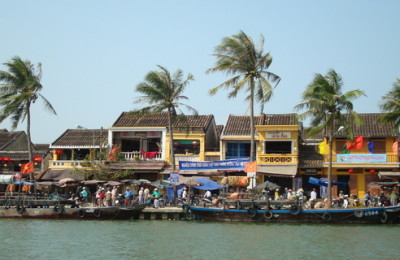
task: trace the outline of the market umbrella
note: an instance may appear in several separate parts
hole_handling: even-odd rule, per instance
[[[106,182],[107,181],[97,180],[88,180],[80,182],[85,185],[96,185],[101,184]]]
[[[280,186],[272,182],[266,181],[265,182],[257,185],[255,187],[256,190],[262,190],[264,189],[275,190],[280,188]]]
[[[115,181],[114,181],[109,181],[105,183],[105,185],[112,186],[119,186],[123,183]]]
[[[132,179],[131,184],[136,185],[150,184],[151,182],[149,180],[143,179],[139,179],[137,180],[133,180]]]

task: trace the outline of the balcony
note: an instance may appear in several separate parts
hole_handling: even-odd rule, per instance
[[[264,154],[262,155],[258,155],[258,162],[262,164],[297,164],[298,162],[298,156],[296,155],[284,154],[270,154],[266,155]]]
[[[123,157],[126,161],[145,160],[153,160],[158,161],[163,160],[162,155],[162,153],[158,152],[152,152],[138,151],[135,151],[131,152],[121,152],[121,155],[122,153],[124,157]]]
[[[67,169],[74,168],[89,168],[91,165],[91,163],[87,161],[79,160],[50,160],[49,163],[49,167],[52,168],[63,168]]]
[[[188,161],[195,162],[200,161],[200,155],[196,154],[189,153],[187,154],[175,154],[175,160],[176,162],[183,161]]]

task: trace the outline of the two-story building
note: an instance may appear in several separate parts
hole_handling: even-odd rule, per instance
[[[119,147],[119,152],[123,155],[124,161],[110,163],[110,168],[131,170],[136,173],[135,178],[152,180],[159,179],[166,179],[172,170],[170,154],[170,133],[168,130],[168,117],[167,112],[164,112],[142,116],[136,115],[129,112],[123,112],[109,129],[108,136],[108,142],[110,147]],[[221,127],[217,126],[213,115],[189,115],[183,120],[176,119],[173,123],[174,134],[173,139],[173,145],[176,167],[178,171],[179,161],[203,161],[211,159],[215,159],[219,157],[218,137]]]

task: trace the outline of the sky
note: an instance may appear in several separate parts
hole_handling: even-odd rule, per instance
[[[74,129],[78,125],[91,129],[111,127],[121,113],[139,107],[133,103],[139,95],[134,90],[136,85],[143,81],[146,74],[161,65],[165,67],[172,73],[179,69],[195,78],[183,93],[190,99],[186,103],[197,109],[200,115],[214,115],[217,124],[224,125],[229,115],[244,115],[249,113],[248,105],[244,100],[246,93],[242,92],[234,99],[227,99],[228,91],[222,90],[215,96],[210,96],[207,91],[228,79],[227,75],[220,73],[207,74],[206,70],[215,65],[214,49],[223,39],[243,31],[257,43],[261,35],[265,36],[264,51],[270,53],[274,60],[268,70],[280,76],[281,80],[274,90],[272,98],[264,107],[264,113],[271,114],[296,113],[295,106],[301,102],[301,95],[317,73],[324,75],[332,68],[343,77],[343,91],[361,89],[367,96],[354,100],[354,110],[360,113],[379,113],[381,97],[391,90],[396,79],[400,77],[400,39],[398,16],[400,1],[342,0],[331,1],[319,0],[285,0],[281,1],[259,0],[220,0],[186,1],[182,0],[150,1],[61,0],[13,1],[0,0],[0,70],[8,70],[3,64],[15,56],[42,65],[42,94],[55,108],[57,115],[53,115],[45,109],[42,102],[38,101],[32,106],[31,133],[33,143],[53,143],[66,129]],[[12,131],[10,120],[0,123],[0,127]],[[26,120],[14,130],[26,131]],[[258,103],[255,107],[255,114],[260,113],[260,107]]]

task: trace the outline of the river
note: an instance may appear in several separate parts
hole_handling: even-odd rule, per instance
[[[159,221],[155,220],[107,221],[37,220],[6,220],[2,219],[0,227],[0,259],[77,259],[81,260],[92,259],[205,259],[209,260],[216,259],[323,259],[400,259],[400,225],[361,225],[293,224],[215,223],[191,221]]]

